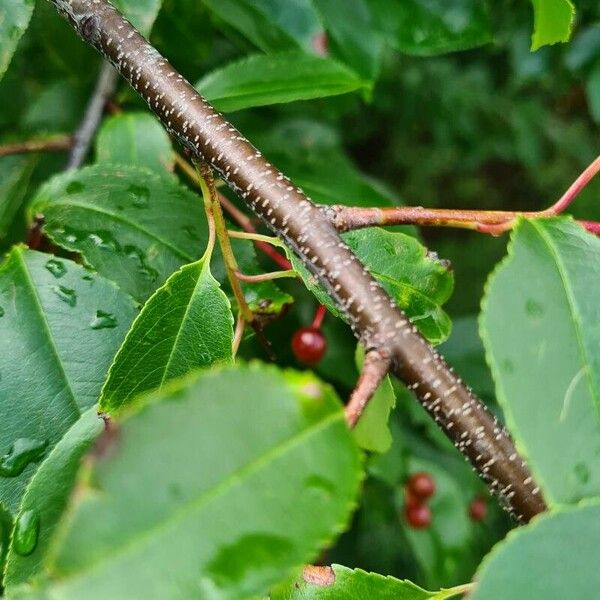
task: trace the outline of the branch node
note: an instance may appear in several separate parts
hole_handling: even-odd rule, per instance
[[[366,354],[361,375],[345,409],[346,420],[350,428],[355,427],[367,405],[375,393],[380,383],[390,370],[391,360],[387,354],[380,350],[370,350]]]

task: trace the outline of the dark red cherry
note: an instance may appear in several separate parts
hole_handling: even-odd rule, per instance
[[[436,486],[432,476],[425,472],[418,472],[411,475],[406,485],[407,490],[415,497],[423,501],[428,499],[434,495],[436,490]]]
[[[487,504],[484,498],[480,497],[476,497],[470,502],[469,507],[469,516],[472,521],[479,522],[485,519],[487,512]]]
[[[432,514],[430,509],[427,505],[421,504],[417,504],[405,506],[404,512],[405,520],[410,527],[417,529],[423,529],[430,526],[432,519]]]
[[[301,363],[308,365],[314,365],[320,361],[325,353],[327,345],[326,339],[322,332],[318,329],[313,327],[305,327],[296,331],[292,338],[292,350],[297,360]]]

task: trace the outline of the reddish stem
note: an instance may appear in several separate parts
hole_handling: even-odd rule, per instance
[[[340,232],[374,226],[412,224],[424,226],[434,226],[463,228],[493,235],[499,235],[512,228],[518,216],[537,218],[553,216],[562,213],[600,170],[600,156],[585,169],[557,202],[543,211],[509,211],[446,209],[435,209],[420,207],[392,207],[388,208],[354,207],[339,205],[323,207],[325,213]],[[581,224],[590,231],[597,233],[600,226],[594,222],[585,221]]]
[[[311,327],[315,329],[320,329],[323,321],[327,311],[326,306],[321,304],[317,307],[313,321]]]
[[[558,214],[562,213],[600,170],[600,156],[598,156],[579,176],[556,203],[549,207],[546,212],[549,212],[553,214]]]

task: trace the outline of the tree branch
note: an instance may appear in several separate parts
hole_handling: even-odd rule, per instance
[[[227,183],[284,243],[292,249],[325,289],[342,312],[368,352],[376,350],[390,359],[391,370],[413,390],[426,409],[517,519],[525,522],[546,508],[543,498],[530,473],[504,429],[429,345],[341,239],[335,227],[317,206],[285,176],[262,157],[261,153],[203,99],[185,79],[105,0],[50,0],[86,41],[102,53],[143,97],[168,130],[198,159],[210,163]]]
[[[346,421],[350,427],[354,427],[357,423],[364,410],[376,391],[379,385],[388,373],[390,368],[390,358],[376,350],[372,350],[365,355],[362,371],[356,386],[345,409]]]
[[[519,216],[531,218],[539,218],[555,216],[564,212],[577,196],[600,170],[600,155],[582,172],[558,201],[546,209],[539,211],[503,211],[485,210],[439,209],[425,208],[420,206],[412,207],[399,206],[382,208],[339,205],[321,206],[322,211],[340,232],[375,226],[412,224],[413,225],[463,228],[494,235],[498,235],[511,229]],[[595,234],[600,230],[600,223],[588,221],[578,221],[581,225]]]
[[[40,152],[57,152],[70,150],[73,140],[70,136],[63,136],[44,140],[31,140],[10,144],[0,146],[0,157],[4,156]]]
[[[86,110],[84,117],[73,137],[73,143],[66,168],[66,170],[77,169],[83,164],[96,131],[101,121],[106,104],[115,91],[118,80],[118,74],[112,66],[107,63],[103,63],[96,86]]]

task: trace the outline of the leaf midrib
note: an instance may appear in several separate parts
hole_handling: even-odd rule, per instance
[[[89,576],[107,563],[113,562],[117,559],[129,554],[150,539],[152,535],[168,528],[192,513],[197,512],[228,491],[245,483],[246,478],[261,470],[262,468],[292,449],[301,442],[311,437],[335,422],[343,420],[343,412],[336,411],[323,419],[314,426],[306,428],[272,448],[246,465],[231,473],[222,481],[211,489],[204,492],[181,507],[165,519],[157,522],[138,537],[134,537],[118,549],[111,548],[107,554],[99,558],[87,568],[69,578],[69,582]],[[56,566],[56,557],[52,566]]]
[[[68,391],[71,402],[75,408],[79,418],[82,413],[69,379],[66,372],[52,334],[49,323],[47,319],[35,285],[32,279],[26,263],[24,259],[23,252],[19,250],[17,254],[21,268],[27,284],[30,289],[31,295],[38,310],[37,314],[39,319],[42,323],[43,327],[46,332],[50,347],[55,358],[59,370],[62,375]]]

